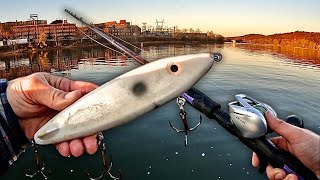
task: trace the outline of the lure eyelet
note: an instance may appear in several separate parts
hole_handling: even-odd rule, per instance
[[[170,68],[171,72],[173,72],[174,73],[178,71],[179,69],[177,65],[173,64],[173,66],[172,64]]]
[[[169,63],[167,66],[167,70],[169,73],[174,75],[177,76],[182,73],[183,69],[182,70],[182,65],[179,63]]]

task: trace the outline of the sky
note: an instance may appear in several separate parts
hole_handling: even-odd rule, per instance
[[[91,22],[96,23],[124,19],[141,27],[144,21],[149,25],[156,26],[156,20],[165,20],[164,26],[178,26],[179,29],[199,28],[203,32],[211,31],[224,36],[235,36],[254,33],[267,35],[271,34],[298,31],[320,32],[320,0],[156,0],[158,1],[149,0],[63,0],[2,0],[0,15],[0,22],[27,20],[32,13],[37,13],[40,19],[48,20],[48,23],[57,19],[66,19],[70,22],[76,23],[75,20],[62,11],[64,8],[68,8],[78,13],[78,15],[83,17]]]

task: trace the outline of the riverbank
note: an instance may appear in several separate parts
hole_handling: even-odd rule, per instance
[[[50,44],[46,47],[42,48],[31,48],[26,46],[8,47],[10,46],[1,47],[0,50],[0,56],[11,56],[23,53],[28,53],[42,51],[58,50],[60,49],[77,48],[90,47],[101,46],[96,43],[90,40],[87,39],[82,41],[79,40],[75,42],[61,43],[61,45],[54,45]],[[141,41],[138,40],[134,41],[129,41],[130,44],[133,44],[142,48],[145,46],[156,45],[178,44],[192,45],[203,44],[217,44],[217,43],[210,41],[201,41],[197,40],[191,41],[181,41],[177,40],[173,41],[169,40],[155,41]],[[106,40],[98,40],[102,43],[107,46],[114,48],[110,43],[105,41]]]
[[[241,45],[243,44],[251,46],[264,47],[274,49],[281,48],[285,48],[298,49],[303,50],[318,51],[320,52],[320,48],[313,48],[303,47],[295,46],[285,45],[281,45],[265,44],[249,43],[245,42],[247,43],[237,43],[234,45]],[[225,44],[230,43],[228,44],[233,44],[230,42],[225,42]]]

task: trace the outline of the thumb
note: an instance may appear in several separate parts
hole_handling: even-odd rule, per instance
[[[284,138],[290,141],[291,138],[296,137],[294,136],[299,134],[298,133],[300,129],[301,128],[297,127],[285,122],[286,121],[276,118],[278,117],[273,116],[271,112],[268,111],[266,114],[266,118],[268,126],[275,132]]]
[[[67,92],[57,89],[53,87],[49,87],[49,89],[41,92],[41,93],[38,94],[37,101],[41,104],[45,105],[50,108],[55,110],[60,111],[64,109],[73,103],[77,100],[82,96],[82,94],[80,90],[76,90],[71,92]]]

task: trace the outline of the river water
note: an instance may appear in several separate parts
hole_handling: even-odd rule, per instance
[[[187,180],[198,179],[266,179],[266,174],[260,175],[257,170],[251,166],[251,150],[246,147],[215,122],[203,116],[203,121],[196,131],[190,132],[188,138],[188,146],[184,148],[184,134],[179,134],[170,128],[168,121],[172,121],[177,127],[183,127],[178,115],[178,106],[173,101],[153,111],[124,126],[104,132],[107,145],[107,152],[112,154],[113,164],[112,172],[117,175],[117,169],[121,169],[123,179],[183,179]],[[234,100],[234,94],[244,93],[269,104],[277,111],[279,117],[284,118],[289,115],[296,114],[304,119],[305,127],[319,134],[320,130],[320,94],[320,52],[294,48],[253,46],[244,44],[236,45],[226,44],[222,46],[212,45],[169,45],[145,46],[141,55],[150,61],[165,57],[204,52],[220,52],[223,56],[223,60],[215,65],[204,78],[197,83],[195,87],[199,89],[221,105],[226,110],[228,103]],[[116,54],[97,47],[68,49],[0,58],[0,76],[10,79],[39,71],[44,71],[74,79],[93,82],[100,85],[129,70],[139,66],[132,60],[119,57],[114,60]],[[97,177],[102,170],[100,154],[86,155],[79,158],[70,157],[66,158],[60,156],[52,145],[40,147],[40,152],[47,166],[51,170],[53,179],[88,179],[83,171],[87,170]],[[24,172],[28,169],[35,169],[34,160],[30,147],[1,179],[24,179]],[[199,112],[186,105],[190,127],[194,125],[199,121]]]

